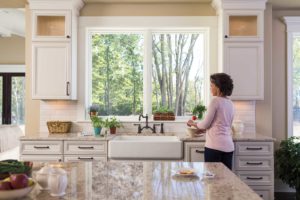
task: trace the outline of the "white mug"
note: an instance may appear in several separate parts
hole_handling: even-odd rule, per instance
[[[54,168],[54,169],[49,175],[48,181],[48,185],[50,190],[50,195],[53,196],[58,197],[56,196],[61,196],[65,195],[65,191],[67,187],[67,176],[66,171],[60,168]]]

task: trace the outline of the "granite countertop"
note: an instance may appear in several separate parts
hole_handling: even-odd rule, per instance
[[[85,141],[87,140],[96,141],[94,140],[106,141],[110,140],[114,137],[118,135],[139,135],[144,136],[149,135],[154,136],[165,136],[176,135],[176,134],[172,133],[158,134],[146,134],[128,133],[112,135],[102,136],[82,136],[81,133],[70,133],[66,134],[52,134],[37,136],[21,136],[20,139],[21,141],[32,140],[43,140],[47,141],[56,140],[81,140]],[[277,140],[271,137],[270,137],[255,133],[244,133],[239,135],[233,134],[233,140],[236,141],[256,141],[267,142],[273,141]],[[204,142],[205,140],[205,134],[199,137],[191,137],[186,134],[177,134],[180,140],[186,142]]]
[[[221,163],[203,163],[199,162],[195,163],[179,162],[161,162],[117,161],[112,161],[108,162],[91,162],[69,163],[62,163],[67,172],[68,180],[68,184],[65,196],[61,198],[57,197],[51,197],[48,191],[40,190],[38,184],[25,200],[50,200],[54,199],[87,200],[92,200],[96,199],[103,200],[166,200],[205,200],[209,199],[212,200],[238,200],[242,199],[253,200],[262,200],[259,196]],[[189,167],[197,170],[197,176],[185,177],[175,176],[173,172],[182,167]],[[203,173],[208,170],[216,175],[214,178],[207,178],[203,177]],[[41,163],[34,163],[33,177],[38,169],[43,166]]]

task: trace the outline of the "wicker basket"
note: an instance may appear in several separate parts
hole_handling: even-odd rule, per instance
[[[70,131],[71,127],[71,122],[69,121],[48,121],[47,124],[48,129],[50,133],[68,133]]]

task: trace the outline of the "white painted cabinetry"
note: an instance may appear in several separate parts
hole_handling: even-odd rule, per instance
[[[184,161],[189,162],[204,162],[204,142],[184,142]]]
[[[82,0],[66,0],[62,1],[58,0],[29,0],[29,5],[31,10],[32,40],[32,99],[48,99],[77,100],[77,23],[79,11],[83,4]]]
[[[219,72],[224,72],[228,74],[232,77],[234,84],[234,89],[231,98],[234,100],[264,100],[264,12],[266,0],[256,0],[252,1],[246,0],[233,1],[223,0],[213,0],[212,5],[217,10],[219,27],[219,38],[218,42],[219,50]]]
[[[74,140],[68,141],[70,140],[54,141],[36,140],[32,141],[28,140],[22,141],[21,139],[20,146],[20,160],[31,161],[62,161],[66,162],[73,161],[107,161],[107,141],[96,141]]]
[[[235,145],[235,172],[240,178],[242,180],[248,185],[255,191],[265,200],[274,200],[274,167],[273,146],[273,142],[236,142]]]

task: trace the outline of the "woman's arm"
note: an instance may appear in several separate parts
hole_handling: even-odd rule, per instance
[[[208,129],[210,127],[213,120],[215,116],[215,114],[217,110],[217,103],[216,99],[213,99],[210,103],[210,105],[208,107],[207,114],[206,114],[204,119],[196,124],[196,127],[199,129]]]

